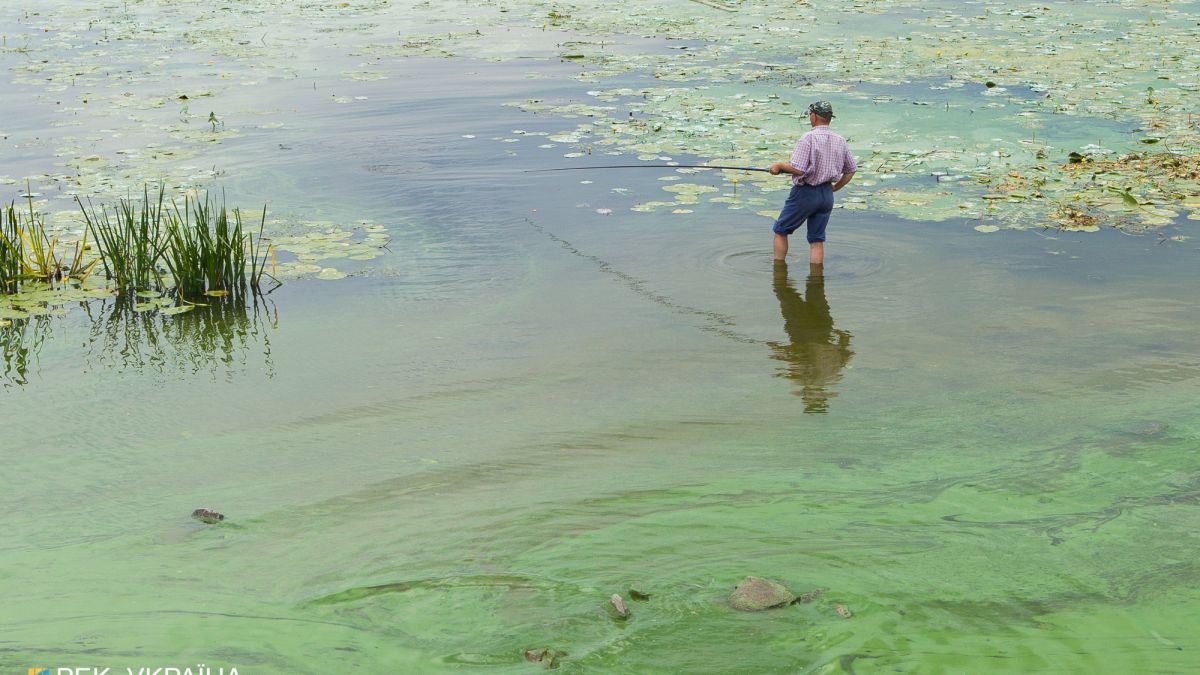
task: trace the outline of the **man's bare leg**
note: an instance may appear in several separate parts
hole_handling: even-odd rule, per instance
[[[824,250],[824,242],[817,241],[819,242],[810,242],[810,264],[817,265],[823,264]],[[785,245],[785,252],[786,250],[786,243]]]
[[[777,233],[774,233],[774,260],[785,260],[788,250],[788,237]]]

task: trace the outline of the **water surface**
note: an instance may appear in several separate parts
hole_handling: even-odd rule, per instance
[[[98,171],[113,191],[139,173],[225,188],[228,201],[267,210],[294,231],[307,221],[386,223],[389,249],[339,282],[293,278],[244,315],[139,319],[113,299],[0,330],[29,357],[0,377],[3,424],[0,662],[5,668],[207,664],[246,673],[536,671],[523,652],[544,646],[564,651],[563,672],[1187,672],[1197,665],[1197,396],[1196,243],[1109,232],[1007,231],[983,236],[968,221],[921,222],[857,209],[834,213],[825,268],[817,275],[796,254],[784,268],[770,261],[770,219],[703,200],[680,213],[629,210],[663,195],[664,175],[729,190],[722,176],[642,169],[534,174],[524,170],[565,165],[572,146],[537,147],[578,123],[505,104],[532,98],[591,101],[573,63],[554,60],[381,59],[368,65],[387,79],[345,79],[365,58],[348,47],[395,33],[386,13],[329,20],[285,13],[291,52],[262,56],[263,73],[216,49],[170,49],[166,79],[93,81],[88,91],[19,85],[2,102],[7,175],[88,175],[55,155],[64,143],[129,169]],[[215,95],[188,102],[193,128],[213,109],[233,134],[190,143],[158,128],[181,117],[179,100],[125,115],[55,113],[55,101],[130,95],[171,97],[209,87]],[[723,602],[746,574],[781,580],[795,592],[827,588],[817,602],[759,614],[736,613]],[[131,13],[184,25],[186,8],[131,2]],[[45,210],[69,209],[69,182],[42,178]],[[148,143],[177,144],[188,157],[139,164]],[[625,594],[633,617],[617,622],[604,610],[611,593]],[[187,517],[202,505],[228,515],[212,528]],[[30,32],[30,18],[4,9],[4,32]],[[666,51],[656,39],[623,38],[622,50]],[[597,146],[589,162],[629,163]],[[652,596],[632,603],[629,588]]]

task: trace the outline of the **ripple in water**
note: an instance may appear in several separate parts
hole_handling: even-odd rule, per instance
[[[396,163],[388,164],[369,164],[362,166],[366,172],[389,176],[424,174],[434,169],[433,165],[428,163],[420,162],[410,162],[412,163],[400,164]]]
[[[770,273],[772,263],[769,238],[756,245],[747,245],[744,235],[708,239],[706,245],[695,252],[693,262],[701,269],[720,277],[743,279],[759,279]],[[823,276],[829,281],[855,285],[866,284],[882,285],[894,283],[881,278],[889,265],[881,242],[857,238],[853,240],[839,240],[828,244]],[[790,267],[798,271],[807,259],[807,246],[802,238],[792,242],[788,259]]]

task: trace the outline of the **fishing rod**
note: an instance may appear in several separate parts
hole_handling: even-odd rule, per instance
[[[629,165],[613,165],[566,167],[531,170],[526,170],[525,173],[542,172],[550,172],[572,170],[637,168],[668,168],[675,169],[682,168],[705,169],[714,169],[748,171],[770,172],[770,169],[751,167],[704,165],[684,165],[662,164],[634,164]]]

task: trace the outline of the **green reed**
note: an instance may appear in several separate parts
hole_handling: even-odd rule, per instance
[[[20,225],[15,207],[11,204],[6,208],[0,210],[0,293],[8,293],[15,292],[21,273],[24,256],[23,239],[20,235]]]
[[[245,250],[246,242],[239,211],[235,209],[231,217],[223,204],[217,209],[206,194],[203,200],[185,198],[182,210],[175,204],[167,226],[167,245],[164,261],[174,279],[176,288],[182,297],[198,297],[210,292],[240,295],[245,287]]]
[[[0,211],[0,293],[17,293],[22,280],[32,280],[48,282],[69,281],[84,281],[90,274],[98,261],[84,262],[84,252],[88,248],[86,229],[81,241],[75,242],[74,252],[68,255],[64,246],[60,246],[59,239],[46,228],[44,216],[35,210],[31,194],[27,211],[16,209],[14,202]]]
[[[219,204],[206,194],[201,198],[185,197],[182,205],[166,199],[164,190],[160,185],[156,199],[145,189],[140,205],[133,200],[123,200],[109,211],[81,205],[89,228],[95,232],[101,259],[107,276],[124,290],[163,290],[167,285],[167,275],[180,299],[194,303],[202,296],[217,297],[227,295],[240,297],[248,292],[259,293],[264,277],[273,278],[265,272],[270,249],[264,242],[265,210],[257,234],[246,232],[239,209],[227,210],[223,198]]]
[[[162,280],[158,265],[165,249],[163,220],[168,215],[164,205],[165,193],[160,186],[156,200],[151,198],[148,188],[144,189],[140,207],[132,200],[122,200],[112,208],[112,213],[102,207],[98,211],[89,200],[87,208],[77,197],[77,202],[82,210],[88,229],[94,233],[106,276],[122,289],[147,290],[161,287]]]

